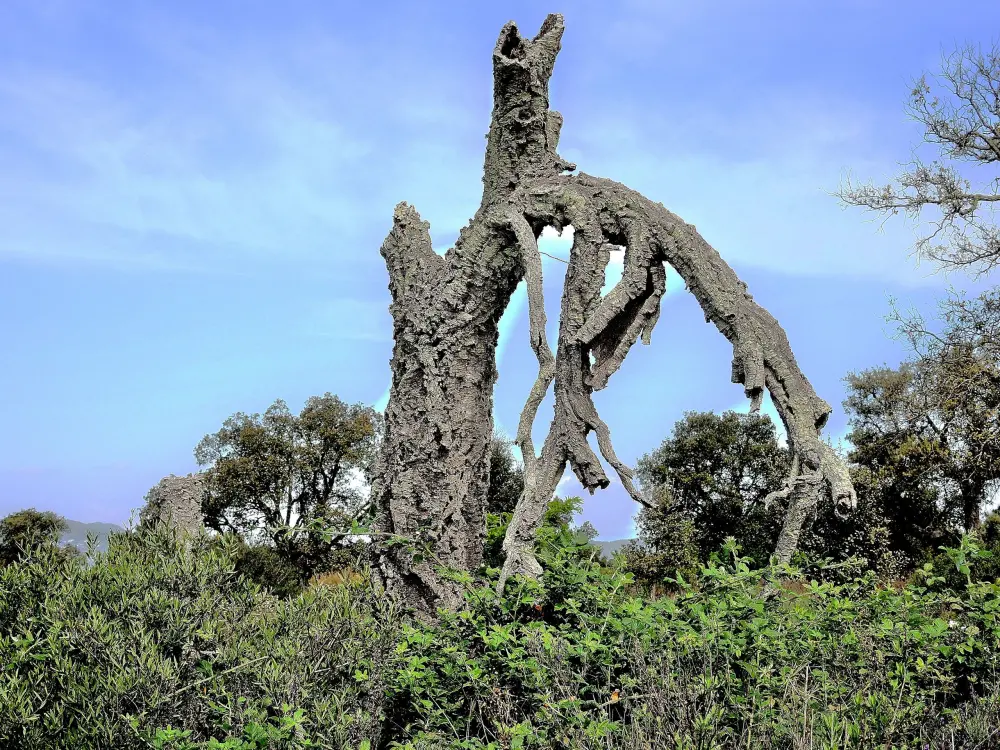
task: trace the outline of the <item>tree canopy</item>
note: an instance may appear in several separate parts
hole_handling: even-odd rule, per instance
[[[62,517],[50,511],[38,511],[32,507],[11,514],[0,520],[0,567],[12,564],[45,547],[53,547],[57,545],[61,535],[67,528],[67,523]],[[65,555],[75,555],[78,551],[74,548],[64,548]]]
[[[499,514],[512,513],[524,489],[524,476],[522,467],[512,452],[512,443],[504,437],[495,436],[491,445],[489,458],[490,464],[489,482],[487,494],[487,513]]]
[[[850,459],[874,472],[873,479],[886,487],[889,517],[904,520],[912,529],[905,531],[897,525],[896,535],[904,535],[941,517],[938,525],[955,530],[971,530],[980,525],[982,506],[1000,484],[1000,360],[997,333],[1000,328],[1000,291],[994,290],[970,301],[954,294],[941,305],[940,326],[932,327],[918,315],[899,316],[900,332],[911,345],[911,356],[899,368],[873,368],[847,376],[849,396],[844,405],[851,417],[853,429],[849,437],[853,447]]]
[[[779,445],[775,425],[767,415],[741,414],[730,411],[720,415],[710,412],[688,412],[674,427],[671,435],[655,450],[640,459],[637,472],[645,492],[656,501],[656,506],[640,510],[637,521],[641,539],[654,550],[674,543],[683,522],[690,525],[690,534],[700,559],[704,561],[731,535],[738,538],[747,555],[764,562],[773,550],[782,519],[779,506],[765,507],[764,498],[780,488],[789,471],[790,459],[787,449]]]
[[[202,506],[206,526],[219,532],[235,532],[252,544],[266,543],[303,570],[311,573],[331,548],[313,528],[316,521],[340,528],[366,512],[366,483],[380,435],[381,416],[370,407],[361,404],[349,405],[330,393],[308,399],[299,415],[292,414],[283,400],[276,400],[262,415],[237,413],[228,418],[218,432],[206,436],[194,450],[197,462],[208,469]]]

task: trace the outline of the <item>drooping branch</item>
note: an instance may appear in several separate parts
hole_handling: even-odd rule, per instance
[[[537,459],[532,438],[532,429],[537,411],[555,375],[555,360],[546,338],[546,319],[542,280],[542,263],[534,234],[524,217],[511,212],[508,217],[520,248],[524,267],[529,317],[529,335],[531,347],[539,363],[539,372],[522,411],[515,440],[522,454],[523,459],[526,485],[530,487],[535,483]]]
[[[536,575],[541,571],[533,553],[534,537],[549,502],[568,463],[583,486],[591,492],[611,484],[588,441],[588,433],[595,432],[601,453],[635,501],[645,502],[632,480],[632,472],[615,454],[608,427],[599,416],[591,392],[604,386],[611,373],[619,367],[632,343],[647,329],[659,314],[659,301],[665,290],[665,274],[661,263],[659,273],[642,271],[626,249],[626,278],[633,279],[637,273],[647,278],[641,282],[621,284],[613,294],[623,300],[624,313],[609,316],[605,330],[599,331],[600,344],[596,347],[582,334],[601,306],[601,293],[612,246],[597,217],[578,201],[559,212],[532,213],[530,219],[538,225],[574,226],[574,237],[564,283],[555,371],[555,399],[553,419],[539,459],[535,459],[529,439],[521,445],[526,467],[525,490],[505,537],[504,548],[507,555],[499,584],[500,589],[512,574]],[[528,435],[537,405],[529,413],[526,409],[520,428]],[[634,290],[631,300],[625,301],[625,290]],[[591,366],[591,353],[596,357],[596,367]]]
[[[818,436],[832,408],[819,398],[797,364],[783,329],[767,311],[755,303],[745,284],[696,230],[662,207],[618,183],[585,175],[554,179],[563,189],[595,206],[606,234],[613,237],[634,221],[646,228],[644,233],[631,232],[655,249],[651,257],[655,263],[667,262],[676,270],[699,302],[706,316],[734,346],[733,381],[742,384],[747,395],[757,405],[764,389],[768,389],[787,431],[793,452],[802,460],[803,471],[822,471],[824,466],[838,465],[839,459]],[[851,504],[854,500],[853,488],[842,473],[831,470],[825,477],[831,486],[835,500]],[[609,294],[602,302],[602,308],[621,310],[621,299]],[[598,309],[595,320],[610,318],[606,309]]]
[[[615,457],[607,428],[596,413],[590,391],[603,387],[639,337],[648,342],[665,288],[664,261],[676,269],[700,304],[706,316],[734,346],[732,381],[742,384],[755,412],[759,409],[765,387],[770,393],[787,432],[798,470],[789,479],[787,498],[790,503],[779,556],[797,543],[804,518],[824,484],[840,506],[855,506],[856,498],[848,473],[837,455],[818,437],[831,409],[816,393],[797,365],[783,329],[768,312],[755,303],[735,273],[695,229],[658,204],[614,181],[584,175],[560,176],[535,185],[524,208],[531,223],[573,224],[582,243],[575,239],[566,281],[556,369],[556,412],[545,447],[559,445],[564,449],[547,455],[544,447],[540,463],[563,466],[568,459],[586,489],[602,486],[608,480],[586,463],[579,469],[559,436],[571,434],[586,441],[586,433],[595,430],[604,456],[618,472],[630,494],[641,502],[627,468]],[[567,306],[566,301],[585,293],[586,285],[571,273],[588,248],[592,264],[599,260],[595,247],[606,247],[606,243],[626,246],[623,279],[602,299],[591,296],[586,306]],[[504,544],[509,556],[504,576],[538,569],[527,545],[533,534],[516,527],[516,515]],[[534,503],[533,518],[551,497],[548,486],[538,485],[533,498],[526,491],[525,504]],[[560,395],[573,407],[560,409]]]
[[[733,271],[696,231],[659,205],[611,180],[564,174],[576,168],[556,153],[562,116],[548,109],[548,85],[563,33],[562,17],[550,14],[533,40],[522,38],[513,22],[504,26],[493,54],[494,104],[485,157],[482,204],[444,258],[432,251],[428,227],[411,207],[400,203],[382,250],[390,276],[395,347],[380,464],[371,494],[378,510],[377,535],[402,536],[430,546],[437,563],[470,571],[481,563],[485,521],[485,501],[498,323],[516,285],[524,278],[528,289],[531,344],[540,370],[520,418],[517,440],[526,464],[526,486],[504,541],[507,557],[500,585],[511,573],[539,574],[533,550],[536,531],[567,464],[589,492],[611,483],[587,438],[594,431],[600,452],[635,500],[644,502],[628,468],[615,454],[608,427],[598,414],[591,394],[605,387],[637,339],[648,343],[666,288],[665,261],[679,272],[711,321],[734,345],[733,376],[758,408],[765,387],[771,392],[802,470],[790,479],[789,498],[807,495],[808,485],[825,482],[839,501],[853,502],[853,488],[838,458],[817,437],[830,411],[798,369],[782,328],[750,296]],[[462,591],[434,568],[396,547],[381,551],[376,567],[387,588],[429,615],[437,606],[456,607]],[[554,359],[546,341],[538,235],[546,225],[562,229],[571,224],[575,230],[561,304],[559,336]],[[536,456],[530,431],[549,384],[554,384],[554,416],[540,454]],[[623,278],[605,298],[600,297],[611,247],[625,246]]]

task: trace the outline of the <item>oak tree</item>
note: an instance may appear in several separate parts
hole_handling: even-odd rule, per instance
[[[50,511],[38,511],[32,507],[8,515],[0,520],[0,567],[15,563],[45,548],[54,548],[58,546],[62,533],[68,528],[64,518]],[[73,556],[80,553],[75,547],[62,547],[59,552],[66,556]]]
[[[307,579],[330,552],[332,542],[323,534],[322,525],[341,528],[363,514],[367,506],[366,473],[370,472],[379,434],[381,417],[371,408],[361,404],[349,405],[329,393],[308,399],[298,416],[291,413],[284,401],[276,400],[262,415],[237,413],[226,419],[220,431],[206,436],[195,449],[195,456],[200,466],[207,466],[202,507],[206,527],[221,533],[235,532],[252,545],[266,545]]]
[[[674,517],[690,523],[699,559],[703,562],[721,547],[727,537],[735,537],[746,555],[760,564],[766,564],[775,544],[781,524],[778,504],[766,504],[767,498],[780,489],[789,468],[789,453],[779,444],[774,423],[765,415],[741,414],[730,411],[720,415],[710,412],[689,412],[674,427],[671,435],[655,450],[640,459],[636,471],[647,496],[661,498],[655,507],[641,509],[637,518],[641,540],[655,550],[671,542],[666,537],[675,533]]]

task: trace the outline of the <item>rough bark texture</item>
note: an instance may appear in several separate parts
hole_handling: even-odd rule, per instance
[[[139,521],[142,526],[164,523],[183,531],[197,533],[203,526],[203,518],[201,510],[201,498],[204,491],[205,474],[195,473],[184,476],[171,475],[163,479],[147,493],[145,506],[140,510]]]
[[[426,612],[460,603],[460,590],[434,572],[433,562],[469,571],[481,562],[498,321],[517,283],[524,277],[528,291],[531,345],[539,362],[539,373],[523,411],[516,440],[524,456],[526,484],[503,545],[507,556],[500,586],[511,574],[537,575],[540,569],[533,552],[535,533],[567,463],[590,492],[611,483],[587,439],[594,431],[600,451],[634,499],[644,503],[628,469],[615,455],[608,429],[593,404],[592,391],[604,388],[638,338],[647,343],[658,317],[666,279],[664,262],[676,268],[712,323],[734,344],[733,381],[742,384],[756,411],[767,387],[786,427],[799,470],[789,481],[788,540],[797,539],[801,521],[818,488],[826,484],[840,503],[854,504],[854,492],[844,466],[818,435],[831,410],[816,394],[798,367],[781,326],[747,294],[746,286],[696,230],[665,209],[615,181],[565,173],[576,169],[555,153],[562,117],[548,109],[548,84],[563,30],[562,17],[551,14],[534,40],[523,40],[513,23],[506,24],[494,51],[494,108],[486,152],[483,199],[479,211],[444,258],[432,252],[428,227],[406,203],[397,206],[393,228],[381,249],[389,272],[396,343],[392,363],[393,381],[387,410],[380,472],[373,489],[381,534],[405,536],[429,547],[436,559],[418,562],[398,547],[384,548],[378,564],[387,589]],[[559,335],[555,358],[546,341],[538,237],[545,225],[561,230],[571,224],[575,232],[563,294]],[[531,430],[540,402],[554,380],[555,414],[539,457],[532,443]],[[603,299],[600,293],[611,246],[625,246],[623,279]]]
[[[393,379],[386,411],[381,464],[372,492],[378,510],[377,533],[407,538],[434,553],[431,559],[414,559],[405,546],[382,546],[377,566],[387,591],[428,614],[437,606],[453,607],[461,602],[461,590],[434,570],[436,565],[472,570],[482,561],[489,448],[492,431],[492,397],[499,320],[525,270],[511,221],[511,207],[521,204],[522,186],[554,177],[570,166],[554,153],[560,118],[548,110],[548,84],[563,29],[561,17],[549,16],[535,40],[523,40],[512,22],[504,26],[494,52],[494,108],[486,150],[483,199],[480,209],[454,245],[442,258],[433,252],[428,227],[405,202],[396,207],[393,227],[381,249],[389,272],[395,346],[391,366]]]
[[[825,483],[839,504],[853,506],[857,500],[845,466],[819,435],[831,409],[816,393],[797,365],[783,329],[769,313],[754,302],[744,283],[697,231],[660,205],[613,181],[582,174],[551,179],[527,192],[524,212],[531,224],[575,227],[574,242],[565,284],[555,379],[556,413],[538,465],[527,479],[525,495],[505,538],[507,559],[501,583],[511,574],[537,575],[532,545],[537,525],[567,460],[584,487],[592,491],[609,483],[585,441],[591,429],[597,434],[599,448],[635,500],[644,501],[631,483],[631,474],[614,455],[607,428],[595,411],[590,392],[605,387],[635,341],[641,337],[647,344],[665,288],[664,261],[674,267],[701,305],[706,316],[734,346],[732,381],[743,384],[754,411],[758,410],[766,387],[786,428],[798,470],[789,480],[789,511],[777,554],[797,541],[805,515]],[[622,280],[602,299],[597,296],[600,284],[591,268],[599,268],[602,281],[608,243],[626,247]],[[522,444],[522,452],[530,452],[531,444]]]

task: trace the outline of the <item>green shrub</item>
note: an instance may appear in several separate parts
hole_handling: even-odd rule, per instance
[[[625,545],[620,552],[626,570],[631,573],[644,590],[648,590],[654,594],[661,590],[676,590],[670,582],[679,576],[689,581],[696,576],[701,567],[699,560],[701,552],[697,543],[693,521],[683,513],[669,507],[669,503],[664,503],[655,512],[649,511],[639,518],[641,532],[640,539],[634,540]]]
[[[279,599],[235,570],[240,546],[227,538],[178,537],[164,530],[112,536],[109,551],[88,565],[47,550],[0,570],[0,746],[7,748],[342,748],[375,750],[549,748],[750,748],[995,747],[1000,723],[998,652],[1000,644],[1000,584],[976,579],[981,542],[970,538],[945,554],[960,580],[950,583],[927,563],[907,585],[881,586],[875,573],[848,564],[791,571],[768,602],[760,596],[762,585],[779,571],[750,569],[733,542],[692,580],[673,579],[674,594],[653,599],[639,595],[634,578],[619,564],[607,567],[571,522],[575,500],[554,503],[538,541],[545,572],[539,582],[511,579],[502,598],[495,593],[497,568],[453,576],[467,587],[467,608],[425,624],[408,618],[381,598],[369,580],[308,587],[299,595]]]
[[[264,545],[241,545],[233,560],[235,571],[239,573],[274,595],[281,597],[293,596],[301,592],[305,584],[304,573],[273,547]]]
[[[192,743],[240,738],[281,725],[282,717],[302,710],[295,741],[323,739],[329,747],[354,746],[378,733],[386,658],[397,642],[398,615],[367,586],[316,587],[288,600],[278,599],[235,571],[234,558],[240,548],[231,540],[200,537],[185,539],[161,530],[112,536],[108,550],[89,566],[51,554],[0,570],[0,746],[7,748],[137,748],[174,740],[156,732],[172,727],[189,734],[174,739]]]
[[[548,556],[541,583],[522,581],[499,599],[489,585],[469,589],[467,611],[444,615],[436,625],[408,625],[400,648],[404,661],[396,676],[390,732],[400,747],[523,748],[800,748],[942,747],[945,739],[972,746],[993,736],[1000,711],[996,698],[1000,586],[973,582],[960,592],[940,591],[923,581],[899,589],[880,587],[873,572],[847,578],[846,583],[822,582],[799,574],[780,588],[782,595],[768,605],[760,596],[762,571],[749,569],[730,545],[728,561],[703,569],[696,587],[677,580],[678,595],[650,601],[634,595],[633,577],[619,569],[606,570],[563,547]]]

